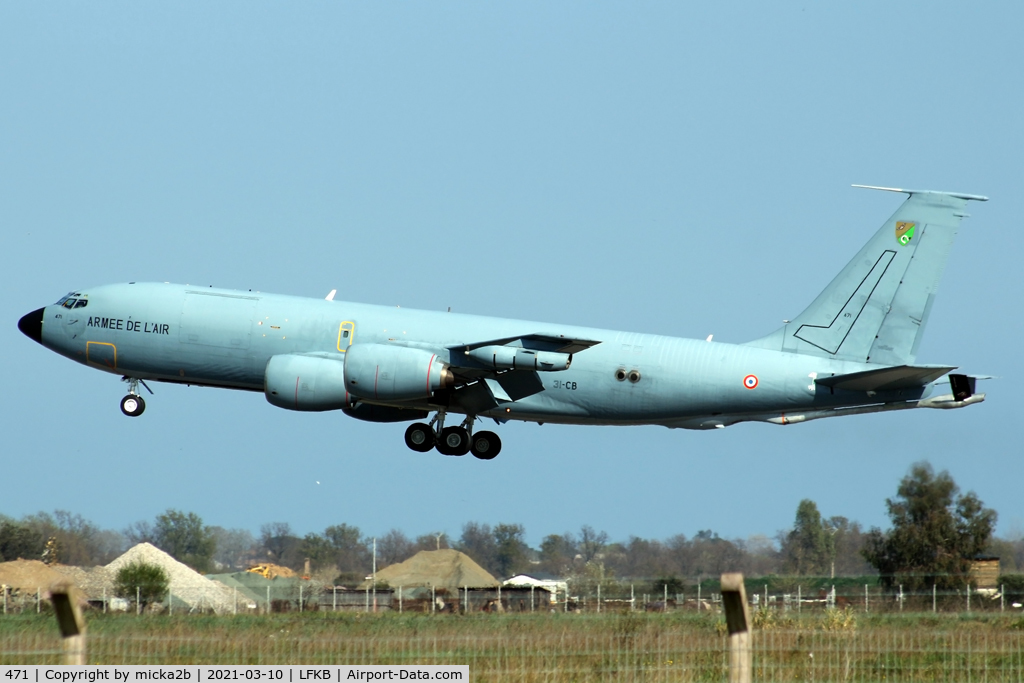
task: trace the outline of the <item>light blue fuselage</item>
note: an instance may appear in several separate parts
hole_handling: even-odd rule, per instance
[[[516,401],[480,412],[484,417],[570,424],[659,424],[672,427],[708,428],[745,420],[763,420],[796,412],[918,399],[930,393],[930,386],[884,392],[846,391],[816,384],[815,378],[856,372],[880,366],[740,345],[498,318],[161,283],[112,284],[85,290],[87,306],[69,309],[54,304],[43,309],[42,341],[45,346],[77,362],[131,378],[260,391],[265,391],[265,371],[272,356],[313,354],[342,360],[351,345],[367,343],[425,349],[447,362],[448,349],[483,340],[537,333],[600,342],[574,355],[568,370],[538,373],[545,390]],[[433,410],[437,408],[426,398],[378,404]],[[639,372],[639,381],[617,379],[617,371]]]
[[[473,431],[476,417],[572,424],[656,424],[687,429],[715,429],[746,421],[786,424],[828,417],[919,408],[956,409],[984,401],[985,395],[975,392],[975,376],[953,373],[955,366],[917,364],[917,355],[937,289],[968,201],[985,201],[985,197],[959,193],[880,188],[910,195],[803,312],[767,336],[739,345],[609,330],[333,301],[333,291],[325,300],[159,283],[108,285],[72,293],[55,304],[24,315],[17,325],[26,336],[73,360],[125,377],[130,387],[120,406],[125,415],[138,418],[146,407],[137,387],[145,379],[264,392],[269,403],[285,409],[308,411],[341,410],[355,418],[378,422],[415,421],[437,412],[429,424],[412,423],[405,432],[410,449],[493,459],[502,447],[497,433]],[[931,397],[936,381],[947,375],[949,394]],[[444,426],[448,414],[467,415],[461,426]]]

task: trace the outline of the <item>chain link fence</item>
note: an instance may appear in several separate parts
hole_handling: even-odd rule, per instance
[[[389,586],[356,590],[309,582],[261,588],[257,591],[221,586],[216,590],[178,589],[172,583],[165,595],[149,604],[148,609],[175,614],[264,614],[299,611],[428,612],[521,612],[696,611],[715,612],[721,609],[721,596],[715,583],[689,585],[683,590],[674,585],[646,581],[629,584],[622,583],[573,585],[564,583],[556,590],[527,586],[441,588]],[[866,613],[923,612],[952,614],[993,613],[1024,614],[1024,587],[1016,583],[989,588],[977,588],[968,584],[958,589],[940,589],[937,585],[913,591],[897,585],[887,590],[876,583],[855,583],[848,580],[835,583],[809,577],[807,583],[771,577],[772,584],[754,579],[746,581],[748,598],[752,611],[771,610],[784,614],[820,611],[836,608]],[[48,587],[16,590],[0,586],[0,615],[44,611],[49,603]],[[133,592],[122,598],[106,590],[88,598],[91,607],[102,612],[142,610]]]
[[[312,611],[516,612],[559,611],[563,612],[719,610],[721,599],[716,581],[697,582],[687,585],[660,583],[653,579],[634,582],[582,583],[562,582],[553,590],[532,586],[507,586],[500,588],[449,588],[386,586],[356,590],[309,581],[251,589],[216,584],[215,590],[170,585],[165,595],[151,601],[150,609],[176,614],[231,614]],[[785,614],[836,608],[867,612],[920,612],[969,614],[977,612],[1023,613],[1024,607],[1024,581],[1012,574],[990,588],[980,588],[967,583],[956,589],[939,588],[938,583],[912,591],[898,584],[889,589],[881,587],[876,579],[864,583],[849,579],[773,577],[745,581],[752,610],[769,609]],[[39,612],[48,606],[48,587],[14,589],[0,585],[0,614]],[[134,598],[145,589],[118,598],[111,588],[87,596],[91,607],[101,611],[140,611],[140,606]]]
[[[187,633],[189,619],[179,619],[177,626],[157,635],[145,633],[148,616],[137,620],[140,632],[89,634],[87,662],[97,664],[406,664],[467,664],[475,681],[722,681],[728,674],[724,632],[709,622],[681,622],[665,615],[619,613],[600,617],[593,615],[442,618],[377,616],[353,622],[353,616],[329,617],[334,628],[303,635],[302,621],[323,621],[319,615],[292,615],[272,632],[239,624],[237,628],[217,627],[209,634]],[[808,619],[788,626],[753,632],[754,680],[767,681],[1021,681],[1024,677],[1024,631],[1002,624],[986,624],[968,629],[945,630],[914,623],[826,627],[821,621]],[[61,660],[57,633],[0,631],[0,664],[54,664]],[[234,619],[218,617],[219,622],[238,622]]]
[[[89,664],[467,664],[475,681],[718,681],[726,679],[728,656],[720,596],[712,582],[682,586],[650,581],[635,583],[569,584],[552,593],[532,586],[458,589],[387,587],[353,590],[304,583],[255,595],[229,588],[218,609],[201,594],[178,598],[172,585],[168,598],[143,612],[128,598],[117,603],[108,595],[87,610]],[[927,590],[884,589],[873,583],[771,577],[746,581],[754,628],[752,640],[755,681],[1024,681],[1024,618],[1018,594],[1004,586],[994,589]],[[0,619],[0,664],[56,664],[63,653],[44,586],[36,590],[4,591],[4,612]]]

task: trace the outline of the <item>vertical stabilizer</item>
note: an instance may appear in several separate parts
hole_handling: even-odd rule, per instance
[[[913,363],[944,267],[968,200],[986,201],[985,197],[958,193],[870,188],[909,193],[909,197],[805,311],[770,336],[747,343],[752,346],[846,360],[892,365]]]

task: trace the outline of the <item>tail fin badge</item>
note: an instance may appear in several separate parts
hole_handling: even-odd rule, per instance
[[[905,246],[909,244],[914,235],[916,223],[912,222],[904,222],[900,221],[896,222],[895,233],[897,241],[900,245]]]

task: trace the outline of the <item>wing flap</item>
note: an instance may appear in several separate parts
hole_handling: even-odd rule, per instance
[[[495,378],[484,377],[480,380],[459,388],[452,392],[451,396],[458,406],[470,414],[477,414],[497,407],[502,404],[511,403],[544,391],[544,385],[536,371],[514,370],[499,375]]]
[[[877,369],[826,377],[820,377],[815,380],[816,384],[849,391],[882,391],[906,389],[920,387],[932,382],[955,369],[957,367],[928,365],[900,365]]]

